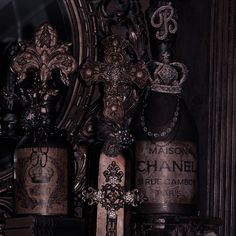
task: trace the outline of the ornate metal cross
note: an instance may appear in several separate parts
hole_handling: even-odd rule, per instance
[[[103,100],[104,102],[104,108],[103,113],[104,117],[108,118],[112,120],[117,123],[121,123],[124,118],[124,110],[123,105],[127,92],[130,88],[128,87],[136,86],[139,88],[143,88],[145,85],[148,78],[148,72],[146,67],[143,62],[139,62],[136,64],[131,64],[130,60],[125,50],[128,45],[128,42],[116,35],[112,35],[107,38],[102,42],[105,48],[105,63],[97,62],[89,62],[84,65],[81,71],[82,76],[88,85],[101,82],[104,84],[104,91],[105,95]]]
[[[125,111],[124,105],[127,100],[128,95],[133,87],[143,88],[145,85],[149,77],[148,71],[144,62],[139,62],[136,64],[132,64],[128,55],[125,50],[129,44],[127,41],[116,35],[111,35],[102,42],[105,48],[105,63],[97,62],[88,62],[81,68],[81,75],[88,85],[101,82],[104,84],[103,112],[103,116],[99,123],[105,139],[103,151],[107,156],[117,156],[122,149],[127,147],[132,141],[131,135],[129,134],[128,123],[127,121],[129,117],[127,110]]]
[[[107,168],[103,174],[105,177],[105,183],[101,189],[97,190],[91,187],[86,191],[85,189],[82,193],[82,200],[87,201],[89,205],[97,204],[101,204],[105,208],[107,212],[107,217],[106,236],[117,236],[117,211],[122,208],[126,205],[130,205],[135,207],[145,201],[145,196],[136,189],[126,192],[124,186],[121,186],[122,178],[124,174],[114,160]]]

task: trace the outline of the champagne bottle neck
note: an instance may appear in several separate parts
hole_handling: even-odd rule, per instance
[[[152,125],[153,126],[159,126],[164,125],[172,119],[177,108],[177,106],[181,106],[180,97],[175,94],[169,94],[154,92],[150,91],[146,101],[143,110],[144,108],[143,114],[149,121]]]
[[[183,99],[179,96],[175,94],[168,94],[150,91],[145,101],[138,120],[134,132],[136,139],[149,138],[153,140],[172,140],[173,138],[177,139],[186,140],[190,140],[194,141],[197,140],[197,129],[194,121],[185,104]]]

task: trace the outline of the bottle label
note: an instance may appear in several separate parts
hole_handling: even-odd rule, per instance
[[[170,203],[179,204],[193,204],[196,196],[197,180],[197,152],[195,143],[178,141],[171,141],[170,143],[160,142],[138,141],[136,145],[136,184],[137,188],[143,191],[148,199],[148,203],[159,203],[166,204]]]
[[[66,149],[48,147],[44,147],[39,150],[36,148],[27,148],[17,149],[15,153],[15,208],[16,214],[40,214],[44,215],[55,214],[68,214],[68,167],[68,153]]]

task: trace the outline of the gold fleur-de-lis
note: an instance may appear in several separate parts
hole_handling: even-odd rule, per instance
[[[24,81],[29,71],[39,71],[39,78],[42,83],[46,81],[51,79],[51,72],[56,69],[60,71],[60,78],[65,85],[69,85],[68,75],[74,72],[77,68],[77,64],[75,60],[69,53],[69,48],[70,44],[66,43],[62,43],[58,42],[58,37],[57,33],[50,24],[43,24],[35,34],[33,42],[23,44],[21,48],[21,52],[14,57],[11,64],[12,70],[17,74],[18,78],[18,83]]]

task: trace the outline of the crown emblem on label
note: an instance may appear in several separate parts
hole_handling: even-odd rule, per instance
[[[29,175],[33,183],[49,183],[54,173],[53,169],[49,167],[34,166],[29,169]]]
[[[163,62],[154,62],[157,66],[154,72],[154,79],[151,83],[151,90],[163,93],[167,93],[176,94],[181,93],[182,87],[183,82],[187,79],[188,70],[184,64],[178,62],[174,62],[170,63],[169,58],[170,57],[169,53],[165,52],[166,53],[162,54],[163,58]]]

